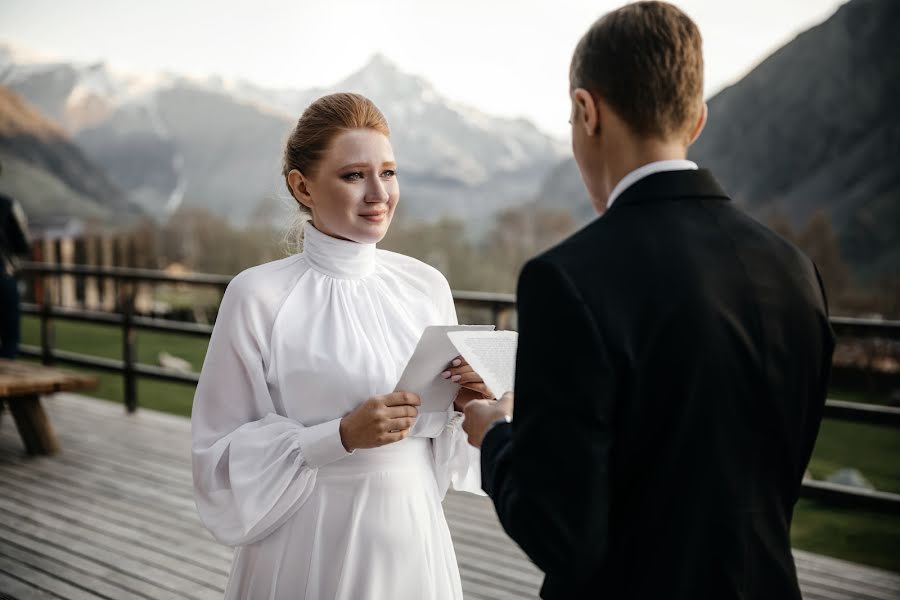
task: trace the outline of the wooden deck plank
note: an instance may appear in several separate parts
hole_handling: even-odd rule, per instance
[[[98,485],[96,481],[88,481],[66,470],[53,469],[36,463],[25,470],[20,467],[10,467],[4,463],[0,453],[0,477],[15,477],[16,484],[22,486],[38,486],[34,489],[46,490],[49,495],[63,494],[91,502],[115,512],[114,514],[125,521],[138,520],[152,525],[182,527],[185,519],[195,517],[195,508],[172,505],[161,506],[140,496],[129,496],[127,491]]]
[[[186,495],[168,493],[166,489],[161,490],[128,472],[124,472],[109,468],[100,459],[93,465],[84,461],[73,460],[69,453],[51,458],[56,462],[52,467],[62,470],[71,469],[71,473],[76,473],[91,485],[111,492],[135,496],[142,496],[146,502],[158,502],[168,509],[180,511],[186,519],[191,516],[196,517],[196,510],[193,500]],[[23,464],[19,468],[29,468]]]
[[[12,597],[15,600],[59,600],[60,597],[35,587],[29,583],[24,582],[12,576],[0,571],[0,600],[7,600]]]
[[[53,572],[48,572],[28,563],[18,561],[2,553],[7,551],[4,543],[4,547],[0,553],[0,573],[4,573],[17,579],[22,582],[26,582],[43,591],[65,600],[106,600],[101,596],[97,595],[73,585]]]
[[[49,499],[53,499],[68,506],[103,516],[122,525],[128,525],[146,531],[171,531],[181,534],[178,541],[189,540],[190,546],[221,559],[231,559],[232,550],[217,544],[209,544],[212,539],[211,535],[199,540],[193,531],[183,530],[184,520],[177,517],[172,517],[168,512],[160,511],[158,505],[155,512],[128,499],[107,498],[103,494],[77,491],[74,486],[67,488],[48,478],[28,478],[20,476],[16,482],[18,489],[26,494]],[[6,472],[0,466],[0,486]]]
[[[891,573],[835,558],[826,557],[799,550],[794,550],[795,557],[798,562],[808,572],[813,572],[825,574],[838,574],[842,579],[864,583],[875,584],[890,590],[897,584],[897,574]]]
[[[136,590],[120,585],[116,582],[109,580],[94,570],[81,568],[74,566],[68,561],[60,561],[29,548],[10,543],[10,538],[6,538],[2,553],[9,558],[35,567],[46,573],[52,573],[54,577],[63,580],[105,600],[117,600],[124,595],[155,600],[154,596],[139,594]]]
[[[210,581],[190,577],[166,568],[176,563],[172,561],[162,566],[158,557],[133,551],[126,544],[118,543],[104,536],[94,535],[80,528],[63,525],[45,517],[39,521],[0,509],[0,525],[33,539],[37,543],[64,548],[84,559],[97,561],[109,568],[122,570],[157,586],[161,595],[173,595],[179,598],[220,598],[225,586],[210,577]],[[4,551],[6,542],[0,541],[0,552]]]
[[[123,523],[107,514],[97,514],[90,505],[71,504],[69,497],[49,498],[12,489],[0,481],[0,495],[29,507],[29,512],[37,511],[50,516],[127,542],[133,545],[153,548],[162,547],[170,549],[166,554],[189,563],[206,565],[217,563],[223,558],[221,554],[211,551],[208,543],[199,542],[183,529],[175,529],[149,528],[138,525],[136,520],[131,524]],[[218,568],[210,568],[211,573],[227,577],[228,573],[226,569]],[[0,499],[0,509],[5,505]]]
[[[154,600],[160,597],[160,589],[155,585],[132,575],[109,567],[101,562],[83,557],[69,549],[47,544],[0,525],[0,533],[7,545],[29,550],[61,565],[90,575],[98,581],[111,584],[128,593],[130,597]]]
[[[54,457],[26,458],[10,420],[0,425],[0,590],[14,595],[18,600],[58,598],[221,598],[233,551],[216,543],[199,522],[193,499],[190,466],[190,426],[189,419],[145,410],[130,416],[118,405],[71,394],[61,394],[44,402],[59,435],[63,453]],[[443,504],[459,562],[466,600],[513,600],[536,597],[543,576],[503,533],[489,499],[451,492]],[[900,597],[900,575],[798,551],[794,553],[805,600],[895,600]]]

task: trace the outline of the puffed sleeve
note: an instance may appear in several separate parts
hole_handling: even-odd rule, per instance
[[[455,411],[452,406],[448,410],[447,421],[433,439],[433,448],[436,477],[442,497],[451,485],[455,490],[468,492],[479,495],[485,495],[481,487],[480,453],[478,449],[468,444],[467,436],[462,428],[463,414]],[[458,325],[457,316],[451,290],[445,278],[441,277],[441,285],[434,286],[435,300],[440,312],[443,325]]]
[[[195,500],[202,522],[221,543],[233,546],[248,544],[262,539],[289,519],[312,493],[317,468],[348,455],[340,439],[338,419],[308,427],[277,413],[268,389],[265,373],[277,300],[244,277],[246,272],[233,279],[224,295],[196,390],[192,412],[192,460]]]

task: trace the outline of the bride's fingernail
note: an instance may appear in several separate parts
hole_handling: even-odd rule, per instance
[[[454,359],[452,362],[452,366],[456,367],[460,366],[461,362],[459,359]]]
[[[455,382],[461,379],[461,375],[454,375],[451,379],[451,381]]]
[[[450,371],[446,371],[442,373],[441,372],[441,376],[446,379],[446,378],[450,377],[451,373]]]

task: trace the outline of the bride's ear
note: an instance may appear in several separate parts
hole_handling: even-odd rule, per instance
[[[306,207],[312,209],[314,204],[308,186],[308,181],[300,171],[296,169],[292,169],[288,174],[288,183],[295,199]]]
[[[572,92],[572,96],[575,107],[573,118],[576,119],[575,125],[582,128],[587,136],[595,136],[599,131],[599,118],[598,107],[591,93],[587,90],[583,88],[577,88]]]

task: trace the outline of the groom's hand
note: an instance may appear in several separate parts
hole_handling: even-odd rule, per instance
[[[506,392],[500,400],[471,400],[465,407],[465,418],[462,425],[468,436],[468,442],[475,447],[480,448],[485,435],[492,424],[512,416],[514,401],[514,396],[512,392]]]

